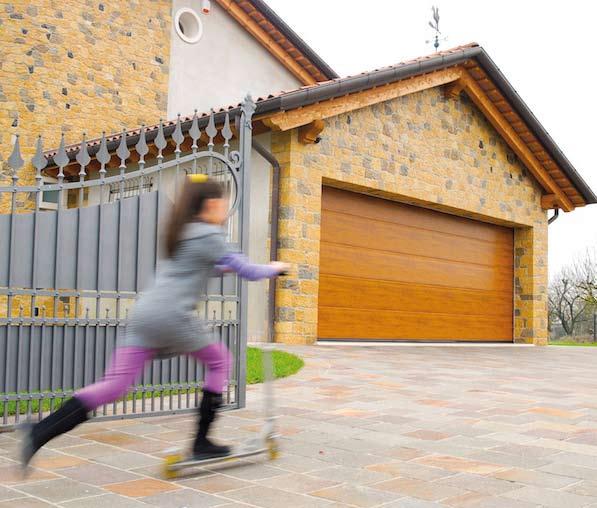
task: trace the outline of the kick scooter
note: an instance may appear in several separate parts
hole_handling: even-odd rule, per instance
[[[174,451],[166,456],[164,460],[163,473],[166,478],[173,479],[177,477],[181,471],[190,468],[218,464],[264,454],[271,460],[275,460],[279,454],[279,438],[275,425],[273,382],[274,377],[273,358],[273,345],[267,342],[263,345],[264,391],[264,418],[263,427],[258,437],[249,440],[232,448],[231,454],[224,457],[219,457],[200,460],[195,460],[190,457],[186,457],[179,452]]]

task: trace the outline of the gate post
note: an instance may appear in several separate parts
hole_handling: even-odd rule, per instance
[[[250,169],[252,150],[252,117],[256,107],[250,95],[247,95],[241,106],[240,131],[239,148],[241,164],[240,178],[241,197],[240,208],[242,217],[241,222],[240,235],[241,247],[243,254],[248,255],[249,250],[250,204]],[[240,330],[238,348],[236,354],[237,370],[237,404],[239,408],[246,407],[246,359],[248,328],[248,289],[246,280],[239,278],[240,300],[240,308],[238,313]]]

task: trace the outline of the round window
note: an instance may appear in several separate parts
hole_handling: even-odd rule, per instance
[[[177,33],[181,39],[188,43],[195,43],[199,41],[202,35],[203,29],[201,21],[196,13],[191,9],[187,8],[183,8],[178,10],[175,16],[174,25]]]

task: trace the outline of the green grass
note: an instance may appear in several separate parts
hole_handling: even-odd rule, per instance
[[[304,365],[303,360],[292,354],[280,351],[273,351],[275,379],[289,376],[299,371]],[[247,351],[247,384],[253,384],[262,383],[264,380],[264,375],[262,363],[262,349],[249,347]],[[27,399],[20,401],[8,401],[8,415],[15,415],[18,403],[19,409],[19,414],[26,414],[29,406]],[[41,398],[30,401],[32,414],[38,413],[41,402],[43,412],[50,411],[51,399],[47,398]],[[149,404],[151,399],[163,395],[165,397],[178,395],[179,390],[175,389],[164,389],[162,392],[158,391],[152,392],[152,394],[146,393],[146,400]],[[133,392],[128,394],[127,400],[142,399],[144,392]],[[0,402],[0,419],[4,414],[4,402]],[[54,399],[54,407],[60,406],[60,399]],[[182,395],[186,396],[187,390],[180,390]],[[193,394],[194,389],[188,391]],[[62,392],[58,388],[56,392]]]
[[[554,346],[567,346],[588,347],[597,347],[597,343],[593,342],[586,342],[558,341],[553,341],[555,342],[550,342],[549,345]]]
[[[287,377],[296,373],[304,366],[303,360],[295,355],[281,351],[273,351],[274,373],[275,379]],[[249,347],[247,351],[247,384],[256,384],[264,381],[264,374],[262,362],[262,350],[257,348]]]

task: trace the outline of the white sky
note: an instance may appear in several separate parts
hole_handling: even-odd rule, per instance
[[[557,1],[505,0],[499,3],[468,0],[266,0],[269,4],[341,77],[395,63],[432,52],[434,47],[424,42],[433,37],[429,24],[432,4],[440,7],[440,29],[447,38],[440,48],[445,49],[470,42],[476,42],[482,45],[592,189],[597,191],[597,170],[593,159],[597,142],[597,106],[594,89],[594,57],[595,37],[594,22],[597,17],[597,3],[578,0]],[[550,276],[589,246],[597,246],[597,204],[564,214],[550,226],[549,251]]]

